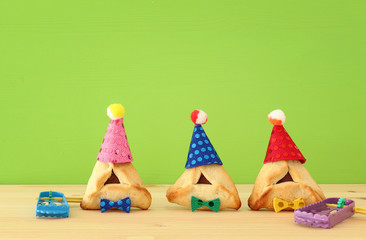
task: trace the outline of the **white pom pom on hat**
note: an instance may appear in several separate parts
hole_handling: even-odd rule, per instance
[[[204,111],[200,110],[194,110],[191,114],[191,119],[194,124],[198,124],[202,125],[206,123],[208,118],[207,119],[207,115]]]
[[[269,122],[274,125],[283,125],[285,123],[286,117],[283,111],[279,109],[275,110],[270,113],[269,112],[268,118]]]

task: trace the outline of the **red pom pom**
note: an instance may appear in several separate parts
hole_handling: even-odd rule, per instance
[[[191,114],[191,119],[194,124],[201,124],[201,125],[206,123],[207,121],[207,114],[201,110],[194,110]]]

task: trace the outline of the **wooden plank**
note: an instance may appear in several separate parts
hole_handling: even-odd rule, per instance
[[[192,213],[190,209],[170,203],[166,200],[165,195],[168,185],[150,185],[146,186],[154,198],[150,209],[146,211],[134,209],[129,214],[116,210],[103,213],[96,211],[88,211],[82,210],[77,203],[70,203],[70,217],[65,219],[51,219],[35,218],[36,201],[34,199],[42,191],[59,191],[70,197],[77,197],[82,195],[85,189],[85,185],[0,185],[0,239],[120,239],[232,239],[267,239],[280,238],[281,240],[290,239],[365,239],[366,216],[358,214],[331,229],[324,229],[312,228],[296,224],[293,220],[293,212],[285,212],[275,213],[271,211],[252,211],[248,208],[246,203],[253,185],[237,185],[242,202],[241,210],[229,210],[216,213],[209,211],[197,211]],[[366,207],[366,184],[338,184],[336,185],[321,185],[327,197],[343,197],[355,200],[358,207]]]

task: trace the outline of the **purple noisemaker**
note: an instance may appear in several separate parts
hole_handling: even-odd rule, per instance
[[[294,218],[295,222],[312,226],[320,227],[325,228],[331,228],[337,224],[354,215],[354,210],[355,205],[354,201],[350,200],[351,199],[346,199],[346,205],[342,208],[327,206],[327,204],[333,204],[337,205],[339,198],[328,198],[323,200],[316,203],[305,206],[294,211]]]

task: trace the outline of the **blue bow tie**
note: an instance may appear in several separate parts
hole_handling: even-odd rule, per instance
[[[123,211],[128,213],[130,212],[131,202],[129,197],[128,197],[126,198],[125,198],[116,202],[111,201],[107,199],[103,199],[103,197],[100,202],[101,211],[102,213],[114,207],[119,209]]]

